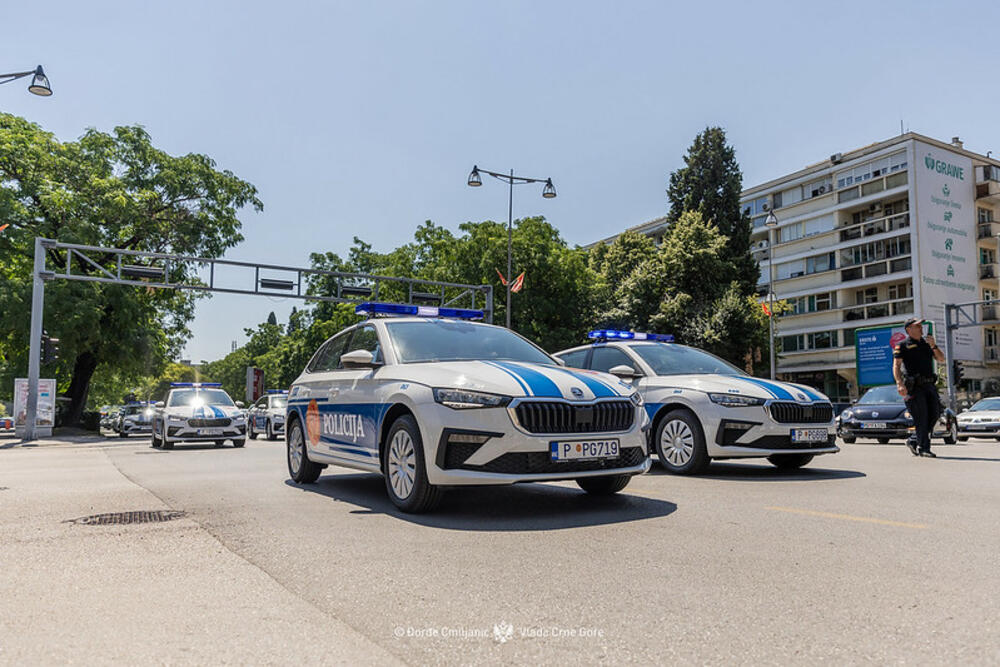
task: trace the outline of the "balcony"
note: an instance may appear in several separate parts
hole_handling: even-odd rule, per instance
[[[977,239],[985,239],[994,237],[1000,234],[1000,222],[989,221],[987,222],[979,222],[977,230]]]
[[[841,226],[839,235],[840,241],[844,242],[909,227],[910,223],[909,213],[905,212],[898,214],[872,219],[859,223],[853,223]]]
[[[997,310],[996,306],[990,305],[981,306],[981,319],[984,321],[991,321],[997,319]]]
[[[977,200],[993,204],[1000,204],[1000,168],[992,165],[981,165],[975,167],[976,183],[976,194]]]
[[[979,278],[982,280],[990,279],[994,279],[997,277],[996,264],[983,264],[979,266]]]
[[[984,352],[984,360],[989,363],[993,363],[1000,362],[1000,347],[994,346],[986,346]]]
[[[846,308],[843,312],[843,321],[847,322],[851,322],[860,320],[882,318],[890,316],[904,315],[913,313],[913,300],[911,298],[887,302],[864,305],[859,305]]]

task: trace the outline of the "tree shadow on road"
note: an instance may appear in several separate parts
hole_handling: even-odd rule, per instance
[[[542,483],[489,487],[455,487],[447,489],[441,503],[433,512],[426,514],[407,514],[400,511],[388,499],[382,477],[374,474],[338,474],[321,477],[314,485],[298,485],[287,479],[285,483],[293,488],[359,506],[352,514],[383,514],[420,525],[453,530],[482,531],[542,531],[629,522],[668,516],[678,508],[675,503],[623,493],[607,497],[592,496],[578,489]]]
[[[782,470],[768,463],[762,465],[713,461],[705,473],[695,476],[700,479],[746,481],[759,482],[793,482],[848,479],[866,477],[865,473],[853,470],[827,469],[807,466],[796,470]],[[671,476],[659,463],[655,463],[648,474],[659,476]]]

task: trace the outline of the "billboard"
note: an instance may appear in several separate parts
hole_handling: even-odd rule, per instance
[[[892,370],[893,362],[893,350],[896,344],[907,338],[904,327],[900,324],[895,325],[857,329],[855,333],[855,340],[857,383],[859,387],[868,387],[895,383]],[[925,334],[933,335],[934,329],[933,321],[924,321]]]
[[[246,367],[246,399],[248,403],[253,403],[265,393],[264,386],[264,375],[263,370],[255,367]]]
[[[36,412],[36,434],[43,436],[51,435],[51,430],[54,425],[56,388],[55,379],[48,379],[40,378],[38,382],[38,396]],[[27,420],[28,378],[16,378],[14,388],[14,425],[17,433],[22,435]]]
[[[978,300],[978,254],[976,237],[975,178],[971,159],[955,152],[915,140],[913,168],[915,176],[915,222],[918,226],[913,231],[915,264],[913,268],[915,291],[920,296],[915,315],[933,321],[938,331],[944,331],[944,305]],[[954,359],[981,361],[983,356],[983,329],[971,327],[955,331]],[[943,336],[937,343],[943,350],[947,343]]]

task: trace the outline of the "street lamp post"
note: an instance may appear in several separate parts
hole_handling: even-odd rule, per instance
[[[770,347],[770,379],[775,381],[776,375],[775,333],[774,312],[774,267],[775,261],[773,235],[778,223],[777,219],[772,210],[765,220],[765,225],[768,229],[769,286],[769,292],[768,296],[769,302]]]
[[[33,76],[32,81],[28,87],[28,91],[36,95],[48,97],[53,94],[47,77],[41,65],[38,65],[34,70],[4,74],[0,74],[0,84],[8,83],[28,76]]]
[[[482,185],[481,174],[486,174],[507,183],[509,187],[508,214],[507,270],[506,279],[506,327],[511,328],[511,287],[513,282],[512,269],[512,213],[513,191],[514,185],[518,185],[534,183],[545,183],[541,196],[547,199],[556,198],[556,191],[552,182],[551,178],[540,179],[515,176],[513,169],[507,174],[490,171],[485,169],[481,170],[475,164],[468,178],[467,184],[471,187],[478,187]]]

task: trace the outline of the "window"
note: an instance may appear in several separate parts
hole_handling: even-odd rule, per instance
[[[592,370],[604,372],[609,372],[611,368],[622,365],[635,369],[635,365],[625,352],[617,348],[611,347],[594,347],[590,366]]]
[[[894,174],[886,178],[886,189],[890,189],[905,185],[908,181],[908,172],[902,170],[902,172]]]
[[[372,355],[375,362],[381,362],[382,358],[381,351],[376,331],[372,325],[366,325],[355,330],[354,335],[350,342],[348,351],[363,350],[369,351]]]
[[[321,346],[307,366],[307,372],[327,372],[336,370],[339,366],[340,360],[349,337],[353,330],[349,330],[334,337]]]
[[[985,223],[993,221],[993,210],[984,208],[979,207],[981,208],[977,208],[977,218],[979,223]]]
[[[805,271],[805,260],[797,260],[780,264],[776,264],[776,279],[781,280],[804,275]]]
[[[781,348],[781,352],[792,352],[806,349],[804,343],[804,336],[800,335],[795,335],[791,336],[784,336],[780,338]]]
[[[996,263],[996,257],[995,250],[986,248],[980,248],[980,265],[990,265]]]
[[[911,284],[907,282],[890,285],[888,288],[888,299],[892,300],[908,298],[912,296]]]
[[[859,198],[859,191],[857,187],[841,191],[838,195],[838,202],[841,203],[855,199]]]
[[[806,274],[812,274],[827,271],[835,268],[835,257],[833,252],[806,259]]]
[[[811,236],[833,230],[835,226],[834,215],[828,215],[818,218],[808,220],[803,223],[804,231],[804,236]]]
[[[985,331],[985,345],[988,347],[996,347],[998,338],[996,329],[988,328]]]
[[[585,368],[585,364],[587,353],[589,352],[589,348],[585,348],[583,349],[559,355],[562,360],[565,361],[567,366],[573,368]]]
[[[890,272],[898,272],[910,270],[912,266],[911,259],[910,257],[906,257],[901,259],[897,259],[890,262]]]
[[[779,242],[787,242],[801,238],[804,236],[804,232],[802,223],[795,223],[779,228]]]
[[[802,186],[802,198],[807,199],[820,196],[832,191],[832,182],[829,176]]]
[[[828,332],[819,332],[807,334],[807,340],[810,349],[826,349],[834,347],[837,347],[837,332]]]
[[[815,311],[821,311],[830,310],[834,305],[834,293],[824,293],[816,295],[815,300]]]
[[[772,208],[777,209],[782,207],[782,192],[775,192],[772,196],[773,201]]]
[[[907,169],[906,151],[901,151],[889,156],[877,159],[844,171],[838,172],[836,177],[838,189],[884,176],[888,174]]]
[[[878,302],[878,289],[874,287],[856,291],[856,301],[855,303],[859,305],[870,304]]]
[[[801,187],[795,187],[780,192],[779,195],[783,206],[788,206],[802,201],[802,192]]]
[[[907,169],[907,158],[906,151],[901,151],[889,156],[889,173]]]
[[[554,365],[554,360],[532,343],[508,329],[470,322],[439,319],[429,319],[417,321],[389,321],[384,324],[389,339],[400,363],[415,363],[437,361],[501,360]]]

